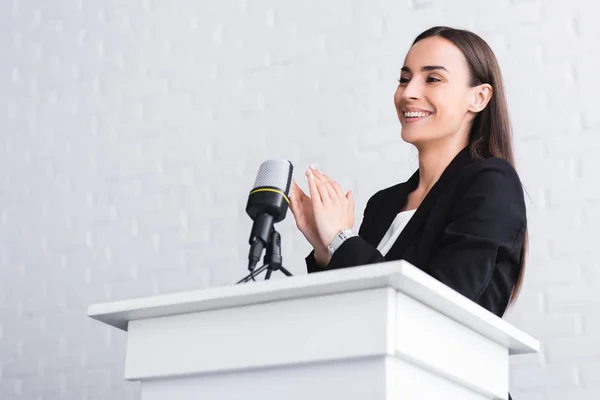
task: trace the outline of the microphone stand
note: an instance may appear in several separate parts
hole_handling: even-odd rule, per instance
[[[288,277],[293,275],[286,269],[282,266],[281,245],[281,236],[273,227],[271,231],[269,240],[267,244],[266,254],[263,259],[263,265],[255,271],[252,271],[245,277],[235,284],[245,283],[251,280],[255,280],[255,276],[267,270],[265,280],[269,280],[273,271],[279,270]]]

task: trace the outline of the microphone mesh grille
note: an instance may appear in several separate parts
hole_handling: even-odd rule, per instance
[[[289,195],[289,190],[290,190],[293,168],[291,162],[287,160],[268,160],[261,163],[253,188],[253,190],[260,187],[265,187],[265,186],[278,188],[284,192],[286,196]]]

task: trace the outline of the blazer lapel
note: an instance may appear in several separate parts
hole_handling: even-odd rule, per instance
[[[471,159],[469,153],[469,148],[465,147],[450,163],[418,207],[396,241],[387,253],[385,258],[392,260],[401,258],[405,252],[407,247],[425,221],[435,203],[436,199],[442,194],[447,184],[456,174],[459,170],[470,163]],[[377,246],[398,213],[405,204],[407,200],[409,193],[416,189],[419,181],[419,171],[418,169],[407,182],[399,186],[397,191],[394,191],[384,206],[385,208],[382,212],[382,216],[378,225],[377,234],[374,246]]]
[[[419,179],[418,170],[410,177],[408,181],[398,184],[391,188],[390,192],[386,198],[384,198],[378,206],[375,216],[366,232],[365,239],[375,247],[377,247],[379,243],[391,225],[396,216],[406,202],[408,197],[409,193],[416,189]]]

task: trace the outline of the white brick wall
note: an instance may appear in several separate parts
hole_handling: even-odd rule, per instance
[[[561,1],[477,0],[347,1],[158,1],[4,0],[0,4],[0,399],[137,399],[138,386],[122,380],[125,335],[86,318],[86,307],[91,303],[233,283],[244,275],[250,219],[244,213],[247,194],[262,159],[290,158],[301,171],[312,161],[355,192],[358,217],[374,191],[407,178],[416,167],[416,153],[401,140],[392,98],[402,60],[413,37],[436,23],[474,29],[493,45],[503,69],[515,131],[518,168],[528,191],[531,244],[527,280],[520,302],[507,318],[543,341],[542,354],[513,358],[510,383],[516,400],[588,400],[600,398],[600,266],[595,254],[600,238],[600,134],[597,95],[600,91],[599,2],[588,0]],[[284,263],[295,274],[305,273],[303,258],[310,248],[295,229],[291,215],[279,227],[284,243]]]

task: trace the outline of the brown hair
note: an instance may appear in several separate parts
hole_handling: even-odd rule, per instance
[[[492,96],[488,104],[475,118],[471,127],[469,137],[469,148],[472,159],[478,159],[496,157],[504,159],[515,166],[512,144],[512,132],[499,64],[493,52],[487,43],[479,36],[469,31],[442,26],[436,26],[423,32],[414,40],[413,45],[423,39],[435,36],[441,37],[449,41],[461,50],[469,66],[472,87],[482,84],[490,84],[492,88]],[[516,283],[510,296],[509,305],[513,304],[517,298],[523,282],[525,267],[525,261],[528,245],[528,232],[526,229],[520,260],[520,266]]]

